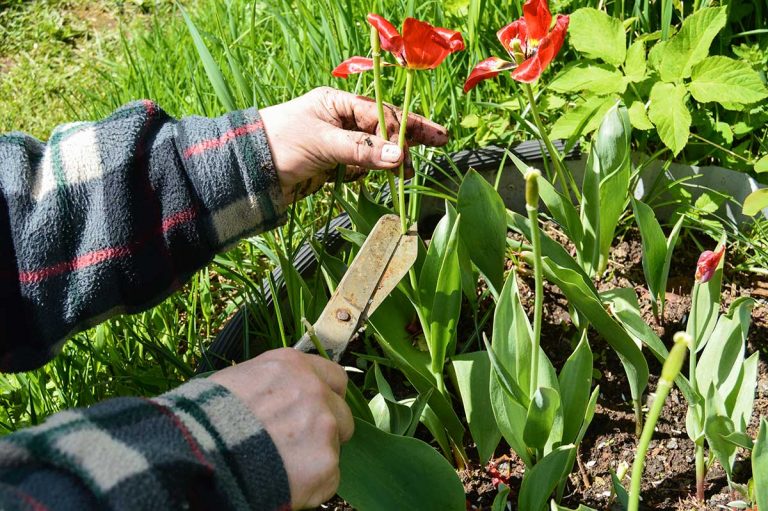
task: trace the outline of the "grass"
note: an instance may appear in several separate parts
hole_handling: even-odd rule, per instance
[[[520,2],[513,0],[426,1],[400,0],[365,2],[358,0],[281,0],[213,2],[185,2],[191,20],[213,59],[205,66],[181,15],[171,2],[62,1],[0,1],[0,98],[0,131],[20,129],[45,138],[55,124],[67,121],[98,118],[132,99],[152,98],[173,116],[222,114],[230,107],[264,106],[281,102],[325,84],[372,96],[372,77],[365,74],[345,80],[333,79],[329,71],[345,57],[369,53],[366,12],[377,11],[397,24],[409,14],[467,33],[467,50],[452,57],[434,72],[416,75],[414,110],[448,126],[452,136],[448,152],[491,140],[500,145],[530,137],[528,124],[520,121],[527,106],[522,93],[508,77],[486,83],[465,97],[460,88],[470,66],[484,57],[503,54],[494,31],[518,16]],[[61,355],[42,369],[18,375],[0,375],[0,433],[33,424],[61,408],[87,405],[111,396],[157,394],[192,376],[210,341],[239,306],[245,305],[251,313],[250,333],[270,340],[276,346],[295,338],[302,316],[313,302],[305,294],[281,309],[281,322],[264,305],[261,283],[270,268],[290,261],[298,245],[335,210],[327,192],[311,197],[293,209],[290,223],[280,231],[245,241],[197,274],[186,287],[146,313],[116,318],[71,339]],[[386,100],[399,104],[405,76],[400,70],[386,69],[384,93]],[[545,123],[557,116],[564,103],[550,99],[543,104]],[[316,303],[321,302],[326,286],[308,283]],[[763,224],[756,231],[764,248],[767,233]],[[440,153],[421,151],[419,159],[425,161]],[[755,267],[768,260],[758,257],[748,263]],[[381,176],[367,185],[374,193]],[[597,6],[597,1],[581,0],[578,4]]]

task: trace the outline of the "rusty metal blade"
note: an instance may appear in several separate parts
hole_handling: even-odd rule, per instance
[[[377,295],[384,276],[401,242],[400,219],[395,215],[386,215],[380,218],[363,244],[354,261],[350,266],[314,326],[314,331],[323,347],[332,359],[338,360],[349,342],[366,319],[373,297]],[[315,347],[306,333],[294,347],[303,351],[310,351]],[[397,271],[401,277],[405,273]]]

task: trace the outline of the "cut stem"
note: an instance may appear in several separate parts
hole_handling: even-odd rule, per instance
[[[398,142],[399,147],[403,152],[403,161],[400,165],[399,172],[398,203],[401,220],[401,230],[404,235],[407,231],[407,209],[405,206],[405,194],[404,190],[405,174],[405,158],[406,160],[405,149],[406,133],[407,121],[410,111],[414,77],[415,70],[407,69],[405,91]]]
[[[550,139],[545,129],[541,120],[533,91],[530,84],[526,83],[522,85],[526,92],[535,124],[539,132],[539,135],[545,146],[549,154],[555,170],[556,176],[560,183],[563,194],[569,196],[569,185],[572,192],[579,202],[581,199],[581,195],[569,171],[565,169],[559,156],[559,152],[555,148]]]
[[[373,63],[375,99],[377,105],[378,119],[381,137],[387,140],[389,139],[384,110],[382,93],[381,60],[380,40],[378,32],[375,27],[371,27],[371,33],[370,37]],[[394,173],[388,170],[387,178],[394,211],[398,211],[398,204]]]
[[[531,226],[531,242],[533,251],[535,286],[534,319],[533,332],[532,373],[530,385],[530,396],[533,396],[538,386],[539,352],[543,307],[543,279],[542,256],[538,218],[538,204],[539,198],[537,178],[541,175],[538,170],[530,169],[526,176],[526,208]]]

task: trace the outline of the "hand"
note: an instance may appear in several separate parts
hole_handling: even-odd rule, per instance
[[[340,444],[350,439],[354,429],[353,417],[343,398],[346,391],[347,377],[342,367],[318,356],[305,354],[290,348],[269,351],[251,360],[215,373],[210,379],[224,386],[241,399],[261,422],[273,440],[283,461],[288,478],[293,509],[317,507],[335,494],[340,481],[339,460]]]
[[[396,169],[405,158],[396,143],[391,143],[379,136],[377,107],[373,100],[327,87],[321,87],[286,103],[266,108],[260,111],[280,183],[287,204],[314,192],[326,182],[334,180],[336,164],[347,164],[346,180],[355,179],[365,174],[368,169]],[[407,145],[443,146],[449,141],[446,129],[418,115],[410,114],[407,123]],[[385,104],[385,117],[389,139],[396,142],[399,134],[401,111]]]

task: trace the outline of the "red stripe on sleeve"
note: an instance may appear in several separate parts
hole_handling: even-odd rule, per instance
[[[232,129],[226,132],[218,138],[211,139],[200,142],[191,146],[184,151],[183,156],[186,159],[191,157],[219,147],[241,136],[255,132],[263,128],[263,124],[261,120]]]

